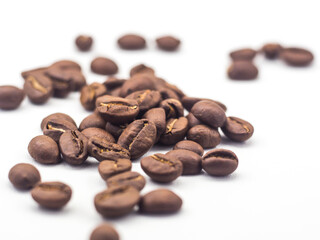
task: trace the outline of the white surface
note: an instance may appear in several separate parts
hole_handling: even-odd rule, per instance
[[[225,240],[244,239],[320,239],[320,234],[318,230],[320,166],[318,150],[319,146],[319,62],[317,58],[311,67],[298,69],[291,68],[278,61],[273,62],[258,58],[257,62],[260,72],[259,80],[248,82],[237,82],[228,80],[225,75],[229,61],[227,53],[236,48],[247,47],[259,47],[267,41],[278,41],[287,45],[307,47],[319,57],[319,4],[315,1],[179,1],[93,1],[0,1],[1,42],[0,47],[1,85],[8,84],[23,86],[20,71],[48,64],[61,59],[74,59],[81,64],[89,82],[97,81],[102,82],[106,78],[89,73],[90,60],[99,55],[110,57],[120,65],[119,77],[127,77],[129,69],[134,65],[143,62],[155,68],[158,75],[179,86],[189,95],[220,100],[228,106],[228,114],[241,117],[251,122],[256,129],[253,138],[245,144],[238,144],[225,141],[219,146],[232,150],[238,155],[240,164],[235,174],[228,178],[214,178],[206,175],[182,177],[167,187],[179,194],[184,200],[182,211],[177,215],[157,217],[134,214],[112,222],[120,234],[122,240],[221,239]],[[54,112],[64,112],[69,114],[79,123],[88,114],[80,105],[78,93],[73,93],[66,99],[52,99],[45,106],[33,106],[26,100],[17,111],[7,112],[0,111],[1,154],[0,167],[0,223],[0,239],[80,239],[88,239],[92,229],[104,221],[94,209],[93,198],[96,193],[104,189],[105,185],[97,172],[97,162],[91,160],[87,166],[75,168],[63,163],[57,166],[44,166],[33,161],[26,150],[31,138],[41,134],[39,125],[43,117]],[[27,192],[16,191],[10,184],[7,178],[8,171],[15,164],[20,162],[32,163],[39,169],[44,181],[58,180],[68,183],[73,189],[73,198],[62,212],[48,212],[40,209]],[[118,49],[115,43],[118,36],[128,32],[139,32],[149,40],[147,50],[130,52]],[[173,34],[182,39],[182,49],[177,53],[165,53],[156,49],[153,40],[161,34]],[[95,41],[93,50],[88,53],[79,53],[72,42],[79,33],[91,34]],[[143,193],[164,186],[152,182],[148,179]],[[132,169],[142,172],[137,160]]]

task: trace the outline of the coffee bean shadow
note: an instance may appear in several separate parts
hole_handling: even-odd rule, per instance
[[[240,147],[240,148],[244,147],[247,148],[252,147],[253,142],[249,140],[244,142],[236,142],[231,140],[224,136],[221,136],[221,144],[227,145],[235,147]],[[219,148],[219,144],[217,147]]]
[[[33,207],[35,211],[40,211],[46,214],[51,215],[64,215],[69,213],[70,211],[71,213],[71,209],[67,207],[58,209],[51,209],[43,207],[38,205]]]
[[[173,149],[174,145],[170,146],[157,144],[155,145],[150,149],[153,151],[169,151]]]

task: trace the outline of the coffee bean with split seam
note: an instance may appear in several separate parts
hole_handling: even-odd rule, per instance
[[[134,172],[129,171],[122,173],[120,173],[118,174],[109,178],[108,179],[106,182],[108,187],[117,186],[128,185],[133,187],[140,191],[143,189],[146,183],[146,181],[144,177],[140,174],[138,172]]]
[[[101,177],[105,180],[115,175],[125,172],[130,171],[132,167],[132,165],[131,161],[127,159],[123,159],[119,158],[120,159],[106,159],[101,162],[100,163],[98,167],[99,172]]]
[[[224,134],[230,139],[234,141],[241,142],[248,140],[253,134],[254,130],[253,126],[248,122],[242,119],[235,117],[228,117],[223,127],[221,128]]]

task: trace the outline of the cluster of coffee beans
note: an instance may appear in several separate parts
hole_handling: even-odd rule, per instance
[[[230,66],[227,71],[229,78],[235,80],[249,80],[256,79],[258,75],[258,68],[254,65],[253,60],[258,53],[262,53],[268,59],[272,60],[277,59],[281,59],[286,63],[291,66],[297,67],[301,67],[308,66],[313,60],[313,54],[309,51],[305,49],[301,48],[293,47],[284,47],[277,43],[270,43],[266,44],[258,51],[250,48],[241,49],[231,52],[230,56],[233,62]]]

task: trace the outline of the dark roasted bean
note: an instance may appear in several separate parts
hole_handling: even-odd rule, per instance
[[[203,155],[204,151],[204,150],[201,145],[196,142],[189,140],[185,140],[178,142],[174,147],[173,149],[175,150],[179,149],[183,149],[191,151],[196,153],[201,156]]]
[[[172,150],[167,153],[166,152],[166,156],[174,158],[180,161],[183,165],[183,170],[182,175],[193,175],[198,174],[201,172],[202,168],[202,157],[198,154],[194,152],[188,150],[182,149],[178,149],[176,150]]]
[[[248,122],[242,119],[235,117],[228,117],[226,121],[224,126],[222,128],[223,133],[230,139],[234,141],[241,142],[245,141],[250,138],[253,134],[254,130],[253,126]]]
[[[42,131],[43,129],[47,124],[47,122],[53,119],[61,119],[69,122],[76,126],[76,124],[74,120],[68,115],[63,113],[54,113],[49,115],[43,119],[40,126]]]
[[[113,143],[115,143],[115,140],[113,136],[108,132],[103,129],[99,128],[91,127],[93,128],[88,128],[84,129],[81,133],[88,139],[89,139],[94,136],[105,139],[107,141]]]
[[[149,89],[150,90],[156,90],[155,79],[155,77],[149,74],[140,74],[140,73],[134,75],[123,84],[121,88],[120,95],[121,97],[125,97],[130,94],[136,91],[145,90]]]
[[[247,61],[236,61],[232,63],[227,72],[230,79],[237,80],[252,80],[257,78],[258,74],[258,70],[256,66],[251,62]]]
[[[185,117],[181,117],[177,119],[175,119],[173,118],[168,120],[166,123],[166,130],[164,134],[160,137],[160,143],[164,144],[165,145],[173,145],[178,142],[184,139],[186,135],[188,128],[188,121]]]
[[[100,162],[98,169],[101,177],[105,180],[115,175],[125,172],[130,171],[132,167],[132,164],[130,160],[126,159],[117,159],[113,160],[105,159],[104,161]]]
[[[190,112],[189,113],[186,117],[188,121],[188,128],[191,128],[197,125],[204,124],[199,120]]]
[[[166,113],[166,117],[167,119],[174,118],[178,118],[183,116],[184,114],[184,109],[182,104],[179,100],[175,99],[167,99],[165,100],[164,100],[160,103],[160,107],[164,109]]]
[[[305,49],[299,48],[285,48],[281,53],[281,58],[289,65],[299,67],[310,65],[314,58],[313,54],[309,51]]]
[[[149,121],[154,123],[156,127],[157,131],[157,135],[155,143],[156,142],[157,142],[162,134],[165,132],[166,128],[166,117],[165,112],[163,108],[152,108],[145,113],[142,118],[148,119]]]
[[[48,101],[50,97],[51,97],[53,93],[53,89],[52,82],[48,77],[42,74],[33,74],[26,77],[24,85],[24,91],[32,103],[37,104],[42,104]]]
[[[91,68],[92,72],[102,75],[112,75],[117,73],[118,71],[118,67],[116,63],[110,59],[108,58],[100,57],[96,57],[91,63]]]
[[[71,131],[77,130],[77,128],[74,124],[69,121],[59,118],[53,118],[48,121],[47,122],[43,129],[43,134],[50,137],[55,141],[58,142],[60,138],[60,137],[64,132],[68,130],[73,130]]]
[[[133,187],[140,191],[143,189],[146,183],[146,181],[144,177],[140,174],[137,172],[126,171],[126,172],[118,174],[109,178],[108,179],[106,182],[108,187],[117,186],[121,186],[128,185]]]
[[[95,82],[91,84],[83,87],[81,91],[80,100],[80,101],[82,105],[86,110],[91,111],[95,109],[95,103],[97,98],[105,94],[106,94],[107,91],[106,86],[100,83]]]
[[[115,125],[109,122],[105,124],[105,130],[111,134],[115,139],[118,139],[119,137],[127,126],[128,124],[119,125]]]
[[[59,149],[57,144],[53,139],[49,137],[44,135],[41,135],[36,137],[31,140],[28,146],[28,151],[32,158],[34,159],[38,162],[44,164],[55,164],[61,161]]]
[[[119,240],[120,238],[118,233],[117,232],[111,225],[105,223],[100,225],[94,229],[90,236],[90,240]]]
[[[140,90],[142,91],[137,91],[132,93],[125,97],[128,99],[133,99],[137,101],[139,105],[140,113],[144,113],[148,110],[155,107],[159,104],[161,100],[161,96],[159,91],[149,90]]]
[[[141,64],[134,66],[130,71],[130,77],[131,77],[136,74],[140,73],[145,74],[149,74],[154,75],[155,73],[154,69],[151,68],[143,64]]]
[[[146,43],[145,39],[141,36],[134,34],[128,34],[123,36],[118,39],[118,44],[120,48],[128,50],[135,50],[142,49],[146,47]]]
[[[252,61],[256,55],[257,51],[249,48],[243,48],[245,49],[241,49],[231,52],[230,54],[230,58],[231,56],[232,60],[237,61],[239,60]]]
[[[189,129],[187,133],[187,139],[198,143],[205,149],[212,148],[216,147],[221,141],[221,137],[217,129],[212,128],[206,125],[197,125]]]
[[[33,188],[41,179],[39,171],[32,165],[31,164],[23,163],[19,163],[12,167],[10,171],[8,176],[10,181],[17,189],[26,190]]]
[[[176,51],[179,46],[181,42],[180,40],[174,37],[170,36],[162,36],[164,37],[157,38],[156,41],[157,44],[160,49],[167,51]]]
[[[86,51],[90,50],[90,49],[92,45],[93,41],[92,37],[85,35],[81,35],[77,37],[75,41],[76,45],[80,51]]]
[[[190,112],[194,104],[200,101],[205,100],[212,101],[219,105],[225,112],[227,109],[227,107],[222,103],[218,101],[213,100],[204,98],[200,98],[190,97],[184,96],[181,100],[181,102],[186,110]]]
[[[24,91],[14,86],[6,85],[2,86],[0,86],[0,109],[7,110],[12,110],[18,108],[23,100],[25,96]]]

